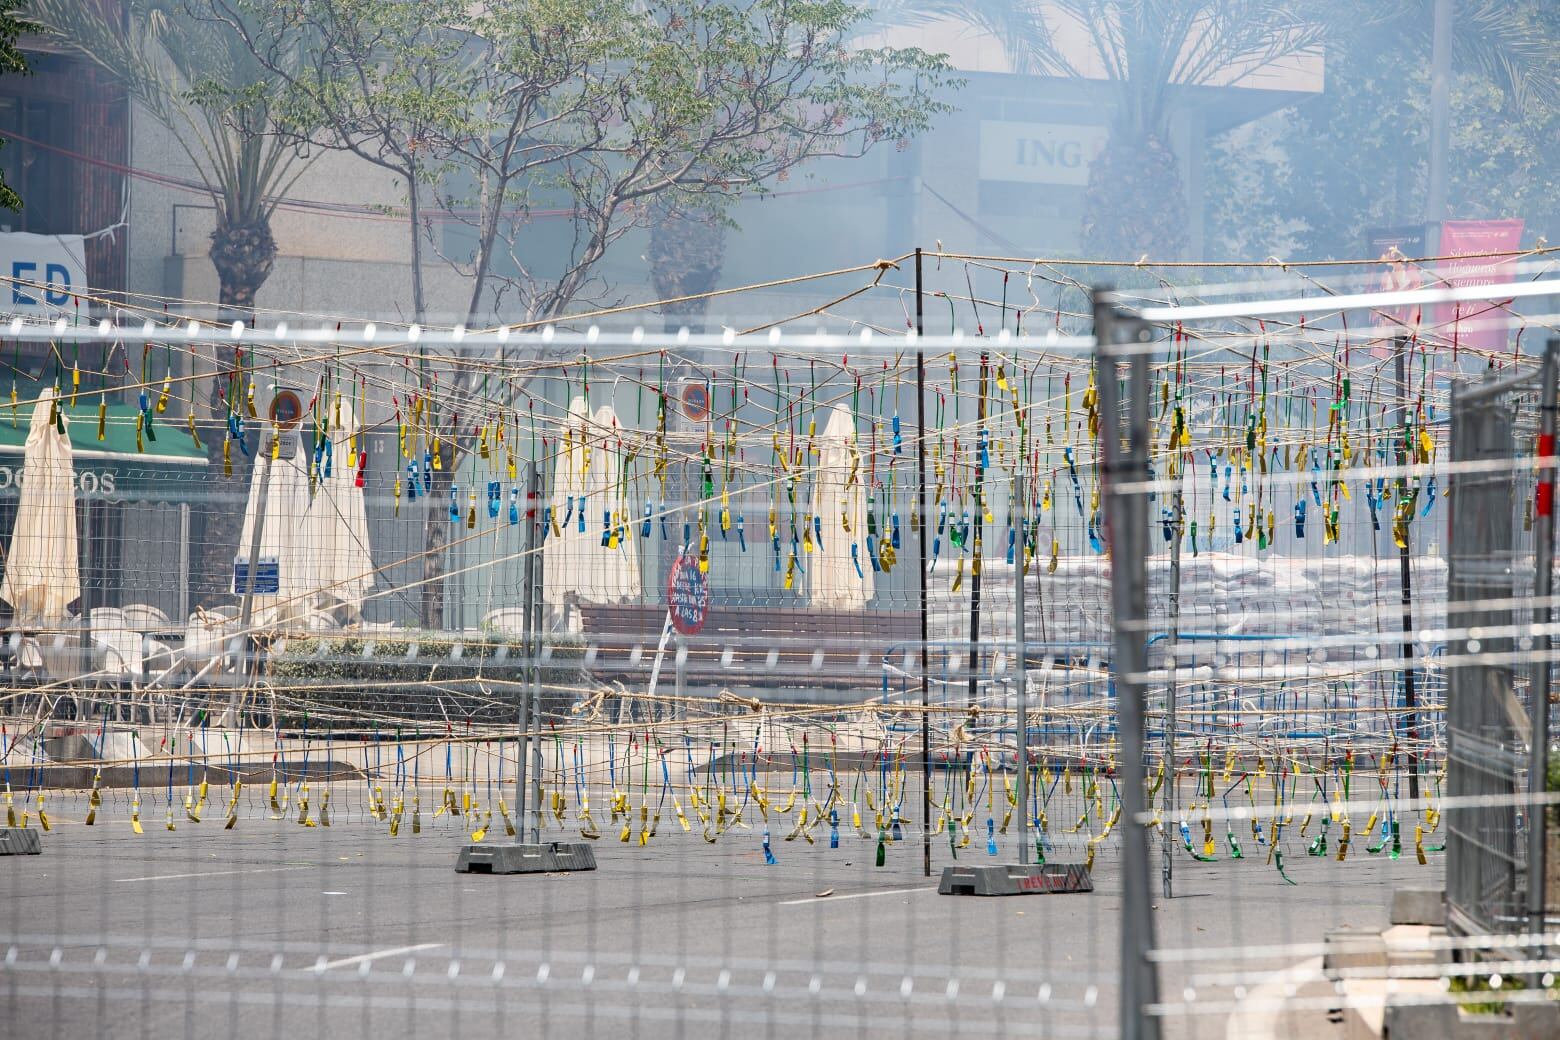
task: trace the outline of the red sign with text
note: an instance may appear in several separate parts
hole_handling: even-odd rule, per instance
[[[1514,255],[1520,248],[1524,221],[1517,219],[1442,222],[1438,255],[1449,258],[1440,262],[1439,273],[1446,286],[1453,287],[1491,285],[1512,281],[1516,275]],[[1441,336],[1461,347],[1478,350],[1505,351],[1508,341],[1510,317],[1502,300],[1481,300],[1439,305],[1436,318]]]

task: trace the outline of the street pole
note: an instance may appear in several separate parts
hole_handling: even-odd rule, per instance
[[[1152,332],[1141,319],[1117,313],[1109,289],[1097,288],[1093,294],[1102,444],[1101,482],[1105,489],[1106,523],[1111,556],[1114,668],[1121,754],[1120,785],[1122,808],[1122,912],[1120,934],[1119,1035],[1126,1040],[1159,1040],[1158,1020],[1144,1009],[1159,1002],[1157,972],[1147,953],[1154,948],[1154,925],[1150,903],[1148,831],[1141,819],[1145,809],[1144,710],[1143,674],[1146,670],[1146,494],[1142,489],[1148,481],[1148,359],[1146,348]],[[1125,360],[1128,368],[1125,429],[1118,386],[1120,360]]]
[[[931,813],[932,807],[929,709],[928,590],[926,531],[931,519],[928,510],[926,468],[925,364],[924,351],[919,344],[924,333],[922,248],[915,249],[916,375],[917,399],[918,530],[918,571],[920,627],[920,689],[922,710],[921,729],[923,777],[923,870],[925,876],[931,877]]]
[[[1182,488],[1182,470],[1178,468],[1176,490],[1173,495],[1174,511],[1170,552],[1169,619],[1166,658],[1166,695],[1164,724],[1164,826],[1171,826],[1178,809],[1176,783],[1176,729],[1178,722],[1176,677],[1179,634],[1182,540],[1185,504]],[[1166,899],[1173,897],[1173,847],[1170,841],[1161,841],[1161,866],[1163,895]],[[1170,457],[1173,461],[1180,448],[1171,444]]]
[[[531,554],[533,561],[533,579],[529,586],[530,616],[527,627],[531,635],[529,651],[531,656],[530,685],[531,713],[528,741],[532,758],[532,780],[531,801],[533,809],[532,842],[539,843],[543,806],[542,800],[543,766],[541,721],[542,709],[541,665],[544,640],[542,613],[545,578],[545,561],[540,549],[542,542],[539,525],[543,522],[541,511],[533,508],[533,545],[538,550]],[[540,467],[533,461],[527,481],[534,493],[533,502],[540,498]]]
[[[1425,216],[1427,222],[1443,221],[1446,217],[1451,60],[1452,0],[1435,0],[1433,11],[1433,34],[1431,64],[1429,177]]]
[[[974,482],[975,507],[974,514],[974,546],[971,567],[971,596],[969,650],[967,665],[969,670],[968,685],[968,705],[973,709],[977,702],[981,654],[980,646],[981,624],[982,561],[985,523],[984,517],[987,506],[984,484],[985,468],[980,446],[986,434],[985,425],[987,416],[988,354],[983,349],[980,359],[977,405],[977,440]]]

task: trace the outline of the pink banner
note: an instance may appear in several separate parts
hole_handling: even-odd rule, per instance
[[[1522,218],[1510,219],[1442,222],[1438,255],[1451,258],[1440,262],[1438,272],[1446,285],[1456,287],[1498,284],[1511,281],[1516,275],[1513,254],[1519,250],[1524,224]],[[1477,350],[1504,351],[1508,341],[1507,312],[1502,305],[1507,301],[1475,301],[1444,305],[1437,308],[1438,332],[1442,338],[1459,346]]]

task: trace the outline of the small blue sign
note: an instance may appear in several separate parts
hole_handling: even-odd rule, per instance
[[[279,560],[275,557],[261,557],[255,574],[253,592],[257,594],[279,594]],[[233,594],[244,595],[249,591],[249,566],[247,557],[239,557],[234,560]]]

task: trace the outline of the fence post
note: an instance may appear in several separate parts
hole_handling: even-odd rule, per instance
[[[517,715],[516,817],[519,824],[521,841],[526,840],[527,814],[530,797],[528,782],[530,768],[531,702],[534,695],[534,684],[530,680],[535,675],[534,622],[533,600],[537,582],[537,525],[540,521],[538,507],[538,465],[531,459],[525,466],[526,502],[522,572],[522,626],[524,653],[529,660],[527,680],[521,691]]]
[[[1019,863],[1030,863],[1029,839],[1028,734],[1027,668],[1026,655],[1027,631],[1026,621],[1027,601],[1026,577],[1027,555],[1027,492],[1024,469],[1027,463],[1021,443],[1018,461],[1014,477],[1013,499],[1010,505],[1010,523],[1014,525],[1016,532],[1014,612],[1015,616],[1014,631],[1017,654],[1015,659],[1017,784]],[[1017,517],[1011,516],[1016,509]]]
[[[1556,475],[1554,465],[1557,418],[1557,367],[1560,363],[1560,338],[1551,338],[1546,345],[1540,372],[1540,430],[1537,454],[1540,467],[1536,475],[1534,552],[1535,572],[1533,624],[1535,665],[1530,694],[1531,719],[1529,785],[1528,840],[1527,903],[1529,933],[1541,942],[1546,922],[1546,839],[1548,806],[1541,800],[1546,791],[1549,752],[1548,719],[1552,640],[1548,627],[1553,616],[1552,605],[1555,525],[1554,508]],[[1541,961],[1547,956],[1542,945],[1528,951],[1528,958]]]
[[[931,519],[928,509],[926,470],[925,357],[920,342],[924,332],[923,289],[923,256],[921,246],[915,250],[915,299],[917,441],[918,559],[918,596],[920,639],[921,744],[923,783],[923,871],[925,877],[931,877],[931,824],[932,794],[930,784],[931,768],[929,712],[928,587],[926,532]]]
[[[1446,712],[1446,793],[1455,803],[1445,814],[1447,830],[1446,897],[1448,929],[1455,934],[1474,935],[1515,931],[1512,921],[1523,909],[1517,897],[1523,850],[1516,829],[1517,774],[1525,763],[1515,726],[1520,710],[1514,694],[1517,667],[1512,660],[1518,591],[1514,514],[1518,499],[1513,480],[1516,440],[1512,394],[1534,391],[1531,374],[1500,380],[1490,374],[1477,383],[1454,383],[1451,392],[1451,462],[1447,548],[1448,690]],[[1458,800],[1490,796],[1498,800],[1494,805],[1457,805]]]
[[[1149,372],[1147,347],[1152,331],[1139,317],[1118,312],[1109,289],[1101,286],[1092,292],[1100,415],[1101,479],[1111,563],[1115,681],[1120,743],[1122,818],[1122,911],[1120,941],[1119,1035],[1126,1040],[1158,1040],[1158,1020],[1144,1010],[1158,1001],[1157,971],[1147,957],[1155,942],[1150,902],[1150,866],[1146,826],[1139,820],[1146,808],[1143,673],[1146,669],[1146,587]],[[1118,387],[1118,361],[1127,363],[1125,427]]]

